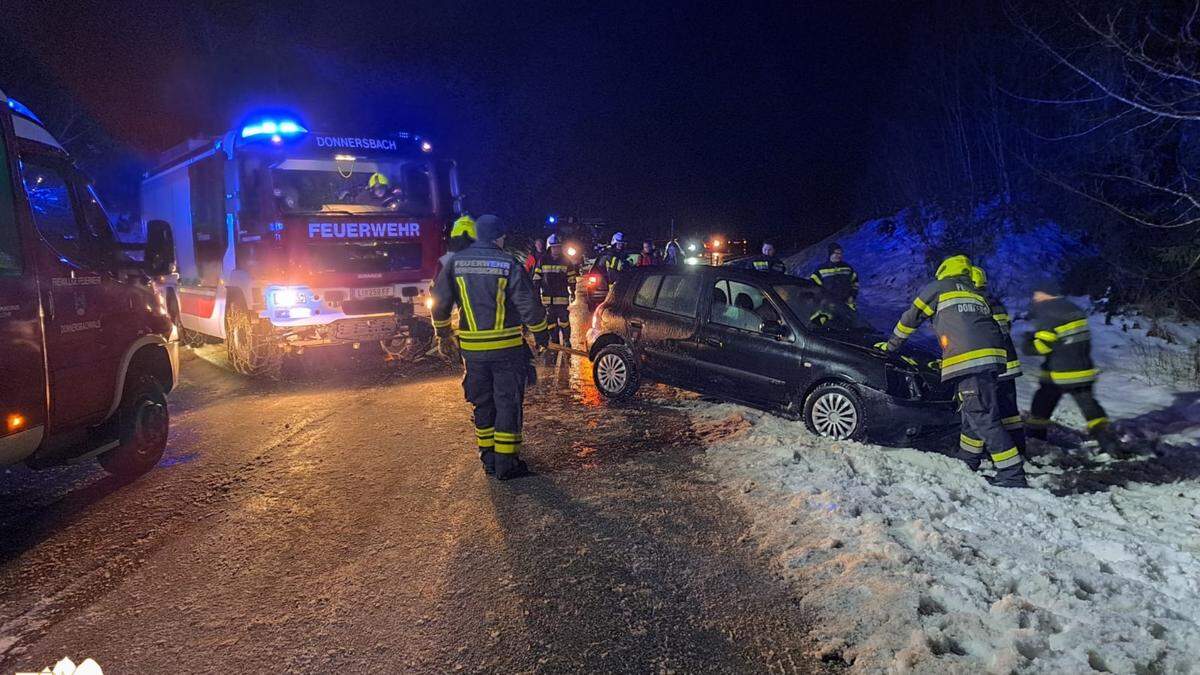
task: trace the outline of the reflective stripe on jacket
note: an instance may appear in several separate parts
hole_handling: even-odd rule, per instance
[[[925,286],[897,322],[889,343],[890,348],[897,349],[926,319],[930,319],[942,350],[941,377],[943,382],[969,373],[989,370],[1004,372],[1008,361],[1002,332],[992,317],[992,310],[984,296],[978,292],[967,275],[934,280]]]
[[[535,288],[540,292],[543,303],[549,305],[559,304],[564,305],[569,304],[571,296],[574,292],[577,281],[577,267],[566,258],[561,256],[555,258],[547,251],[534,267],[532,277]]]
[[[490,243],[477,242],[454,255],[440,273],[432,288],[433,302],[432,316],[434,328],[442,335],[450,331],[452,305],[459,305],[459,345],[465,359],[494,360],[521,355],[526,347],[522,333],[522,325],[534,333],[546,330],[545,311],[523,266],[516,258]]]
[[[1030,338],[1030,346],[1035,353],[1046,357],[1039,378],[1066,387],[1090,384],[1096,380],[1099,372],[1095,367],[1091,357],[1090,331],[1086,316],[1080,308],[1065,298],[1058,297],[1046,301],[1033,303],[1029,313],[1029,320],[1034,332]]]
[[[829,297],[837,301],[853,300],[857,295],[859,288],[859,280],[856,272],[849,264],[828,262],[817,268],[809,278],[824,288]]]

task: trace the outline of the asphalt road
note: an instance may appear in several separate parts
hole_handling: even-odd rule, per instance
[[[161,466],[132,483],[107,477],[92,463],[35,473],[19,467],[0,474],[0,673],[40,669],[65,656],[94,658],[108,673],[195,672],[808,672],[823,667],[806,656],[808,622],[791,591],[742,540],[748,523],[721,498],[699,462],[701,450],[682,415],[654,402],[654,394],[619,408],[601,403],[584,362],[545,368],[527,403],[526,457],[538,475],[501,484],[481,473],[457,372],[436,368],[395,371],[325,368],[285,383],[254,383],[221,368],[216,347],[184,359],[185,382],[172,396],[173,434]]]

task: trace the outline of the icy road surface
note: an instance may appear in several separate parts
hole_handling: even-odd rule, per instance
[[[93,658],[110,673],[197,672],[807,672],[813,670],[809,623],[790,589],[743,539],[749,523],[697,464],[701,449],[684,415],[654,403],[654,394],[626,408],[601,406],[585,366],[546,368],[526,407],[528,458],[538,476],[501,484],[482,475],[457,373],[319,375],[294,383],[259,386],[194,356],[184,363],[185,383],[171,399],[174,427],[168,452],[158,469],[129,484],[105,476],[92,464],[38,473],[18,467],[0,474],[0,672],[37,671],[63,657]]]

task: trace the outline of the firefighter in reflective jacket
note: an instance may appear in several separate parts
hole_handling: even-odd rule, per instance
[[[764,242],[761,249],[761,255],[751,257],[738,266],[752,269],[762,272],[769,272],[786,273],[787,269],[783,260],[776,256],[774,244],[770,242]]]
[[[992,317],[1004,335],[1004,343],[1006,354],[1005,371],[998,376],[998,396],[1003,425],[1021,454],[1025,455],[1025,433],[1018,405],[1016,383],[1022,372],[1018,354],[1011,336],[1011,320],[1006,307],[998,297],[987,291],[987,275],[981,267],[973,266],[970,273],[972,282],[991,307]],[[980,454],[983,449],[983,441],[964,428],[960,435],[960,447],[965,452]]]
[[[477,241],[454,255],[433,286],[433,323],[440,340],[448,340],[452,334],[450,314],[454,304],[459,308],[458,343],[467,368],[463,384],[466,399],[474,406],[474,422],[480,457],[486,472],[502,480],[525,475],[527,467],[519,455],[522,442],[522,405],[531,354],[522,334],[522,326],[529,329],[539,347],[545,346],[547,339],[545,311],[521,262],[501,248],[507,231],[505,224],[495,216],[485,215],[476,220]]]
[[[816,284],[821,285],[829,297],[838,302],[844,302],[852,309],[856,309],[856,300],[859,288],[859,280],[856,271],[844,259],[844,252],[840,244],[834,243],[829,244],[827,261],[816,269],[810,277]]]
[[[1033,299],[1028,318],[1034,332],[1026,336],[1023,344],[1025,352],[1046,357],[1039,376],[1041,385],[1033,397],[1028,424],[1028,434],[1034,438],[1045,440],[1053,411],[1065,392],[1072,396],[1086,419],[1088,431],[1105,452],[1119,453],[1119,444],[1104,410],[1094,396],[1094,385],[1099,373],[1091,359],[1090,331],[1086,317],[1082,310],[1066,298],[1061,297],[1061,291],[1053,280],[1045,279],[1034,283]]]
[[[997,470],[993,484],[1005,487],[1026,487],[1022,455],[1004,427],[998,395],[997,377],[1005,372],[1007,360],[1004,336],[992,315],[992,309],[971,280],[971,263],[965,255],[954,255],[945,259],[938,268],[935,279],[921,290],[910,308],[903,313],[888,341],[877,345],[881,349],[895,352],[925,319],[931,319],[943,354],[940,366],[942,382],[954,382],[961,409],[962,427],[972,438],[983,439],[982,449],[961,444],[960,458],[975,471],[980,467],[985,449]]]
[[[562,254],[562,247],[556,234],[551,234],[546,241],[547,250],[535,266],[533,272],[533,283],[540,292],[542,301],[546,308],[546,318],[550,341],[570,346],[571,328],[570,324],[569,307],[573,299],[578,273],[576,265]]]
[[[624,251],[624,233],[618,232],[613,235],[609,246],[598,256],[594,266],[595,270],[602,271],[609,285],[615,281],[618,273],[630,267],[629,257]]]

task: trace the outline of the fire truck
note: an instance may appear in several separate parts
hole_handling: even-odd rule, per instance
[[[263,113],[219,137],[187,141],[165,155],[159,167],[144,176],[141,193],[143,218],[172,222],[178,259],[180,318],[186,343],[223,339],[233,368],[242,374],[278,376],[284,355],[341,345],[379,345],[387,358],[410,358],[425,352],[433,335],[428,312],[429,290],[443,246],[443,232],[462,209],[455,162],[437,157],[430,139],[410,133],[365,134],[310,131],[296,115]]]
[[[168,301],[155,282],[173,275],[173,248],[167,223],[148,223],[148,242],[143,246],[122,246],[114,237],[112,224],[90,182],[32,112],[0,91],[0,466],[22,462],[37,469],[96,456],[105,469],[117,475],[136,475],[155,467],[167,443],[169,419],[166,396],[178,379],[178,340]],[[141,248],[140,258],[131,252],[128,248]]]

